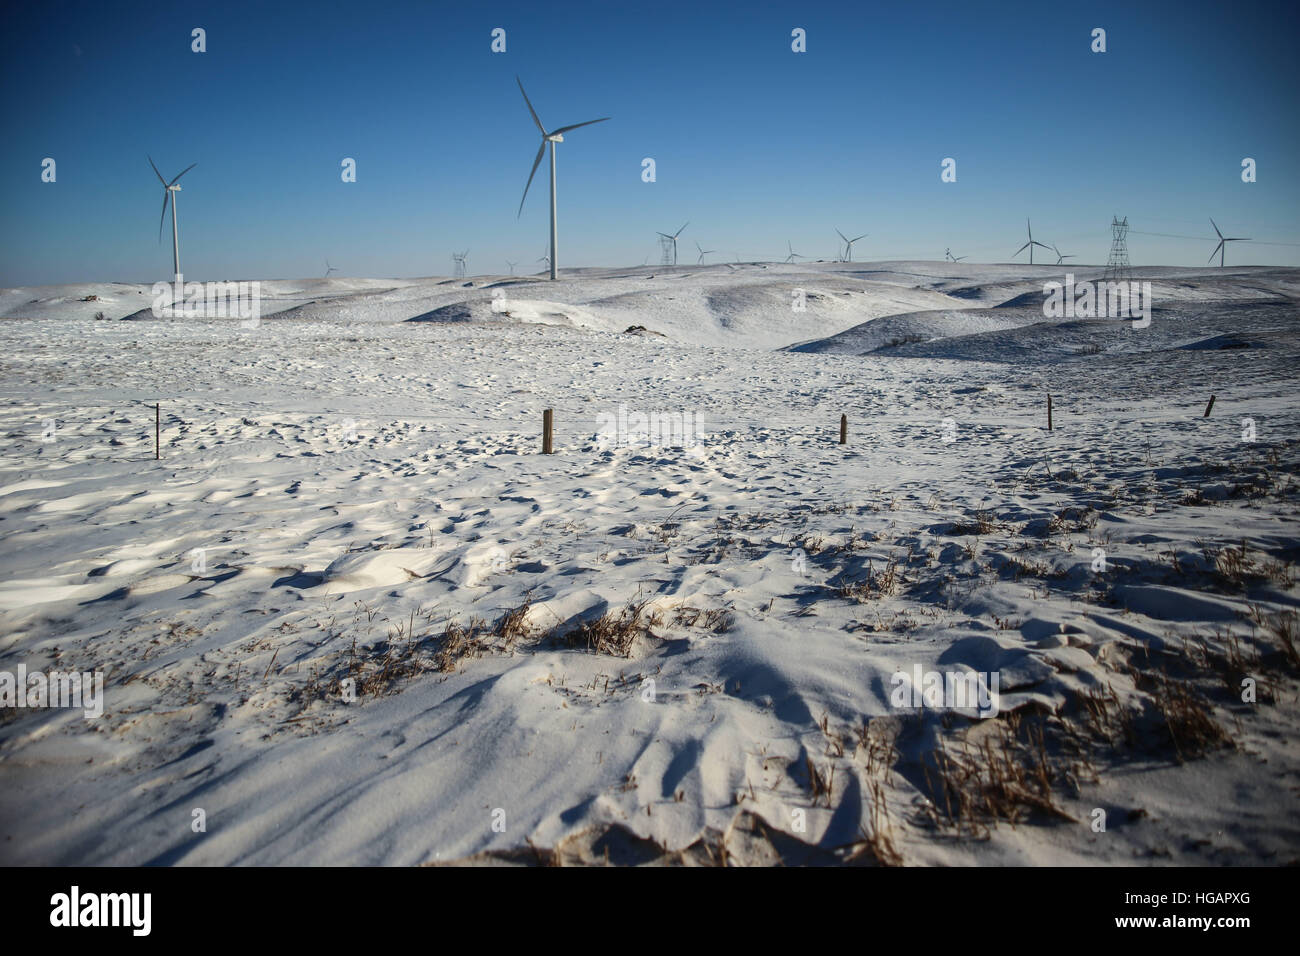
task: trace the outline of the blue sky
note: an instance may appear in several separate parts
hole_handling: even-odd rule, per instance
[[[656,231],[673,231],[688,219],[680,256],[694,262],[696,240],[722,257],[783,258],[787,241],[812,258],[835,256],[835,228],[869,237],[855,246],[855,258],[942,257],[946,246],[977,261],[1010,261],[1032,216],[1035,236],[1086,262],[1105,262],[1112,213],[1129,216],[1134,264],[1205,264],[1213,216],[1225,233],[1262,240],[1230,247],[1228,262],[1300,265],[1300,107],[1295,3],[791,3],[300,3],[101,3],[7,6],[0,35],[0,287],[79,281],[154,281],[171,275],[170,235],[157,241],[162,191],[145,158],[149,153],[169,178],[194,161],[179,199],[182,263],[189,280],[312,276],[323,273],[326,258],[346,276],[447,275],[452,250],[470,249],[470,272],[536,271],[548,237],[547,166],[542,164],[520,219],[515,214],[539,139],[514,82],[518,73],[548,129],[609,115],[612,121],[575,131],[559,149],[560,265],[626,265],[657,261]],[[1090,52],[1092,28],[1107,29],[1107,53]],[[1257,160],[1258,182],[1241,182],[1241,158]],[[957,183],[939,181],[944,157],[957,159]],[[207,30],[207,53],[190,52],[193,27]],[[507,53],[489,51],[494,27],[507,30]],[[357,160],[357,183],[339,178],[343,157]],[[807,30],[807,53],[790,51],[794,27]],[[40,181],[45,156],[57,160],[57,182]],[[656,159],[657,182],[641,181],[642,158]]]

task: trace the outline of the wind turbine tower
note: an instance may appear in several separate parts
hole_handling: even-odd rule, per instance
[[[1027,248],[1030,254],[1030,264],[1033,265],[1033,250],[1035,246],[1048,250],[1049,246],[1037,241],[1032,238],[1032,231],[1029,220],[1027,219],[1028,240],[1014,255],[1018,255]]]
[[[1219,243],[1207,261],[1211,263],[1216,253],[1220,256],[1220,267],[1224,267],[1224,253],[1226,250],[1226,243],[1233,241],[1251,241],[1251,239],[1242,237],[1224,237],[1211,217],[1212,225],[1219,239]]]
[[[557,229],[556,174],[556,145],[563,142],[563,133],[585,126],[609,120],[608,117],[562,127],[548,133],[542,125],[517,75],[517,83],[524,98],[531,116],[542,136],[542,140],[526,185],[517,216],[521,215],[523,204],[535,173],[541,161],[548,144],[550,145],[551,208],[550,213],[550,253],[549,257],[550,279],[554,281],[557,277],[558,235]]]
[[[174,273],[176,280],[180,281],[181,269],[179,262],[179,245],[176,203],[176,197],[181,188],[178,184],[180,178],[197,165],[193,164],[185,169],[170,182],[166,181],[153,163],[151,157],[147,157],[152,168],[165,190],[162,211],[160,218],[159,241],[161,242],[162,229],[166,214],[169,201],[171,205],[173,228]]]
[[[677,239],[689,224],[687,221],[676,233],[671,235],[659,232],[662,255],[661,260],[661,265],[677,266]]]
[[[858,237],[850,239],[837,229],[835,230],[837,234],[845,244],[845,248],[842,257],[841,261],[852,262],[852,247],[853,243],[865,237],[870,234],[864,234]]]

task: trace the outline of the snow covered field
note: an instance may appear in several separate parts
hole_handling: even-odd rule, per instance
[[[1041,285],[1064,278],[1059,267],[898,262],[576,270],[554,283],[532,278],[266,281],[262,321],[152,319],[147,284],[0,290],[0,670],[104,672],[104,715],[65,709],[0,708],[0,862],[72,864],[403,864],[548,860],[975,863],[1284,863],[1300,857],[1296,560],[1300,270],[1262,267],[1147,270],[1156,311],[1144,330],[1122,320],[1044,320]],[[898,701],[897,672],[997,675],[996,717]],[[680,443],[647,445],[601,427],[653,416],[700,425]],[[540,455],[542,411],[555,409],[555,455]],[[154,401],[161,404],[161,461],[154,461]]]

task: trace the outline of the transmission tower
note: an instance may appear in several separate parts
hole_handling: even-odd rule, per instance
[[[672,266],[676,265],[676,246],[674,237],[662,236],[660,237],[661,251],[661,265],[666,266]]]
[[[1112,235],[1112,242],[1103,281],[1122,281],[1127,282],[1132,278],[1126,241],[1128,229],[1127,216],[1121,221],[1117,216],[1113,216],[1111,227]]]

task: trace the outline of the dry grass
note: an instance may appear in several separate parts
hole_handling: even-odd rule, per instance
[[[1300,639],[1300,613],[1294,610],[1269,610],[1255,604],[1250,606],[1250,617],[1256,628],[1269,638],[1276,641],[1283,656],[1293,671],[1300,672],[1300,655],[1297,651],[1297,644]]]
[[[903,582],[903,577],[898,561],[891,557],[883,571],[876,571],[869,559],[866,576],[862,580],[846,582],[838,588],[837,593],[840,597],[855,600],[860,603],[898,594]]]
[[[592,620],[583,622],[566,631],[553,631],[546,637],[550,642],[571,648],[580,648],[593,653],[629,657],[638,638],[649,634],[650,629],[662,623],[660,613],[656,610],[649,610],[650,600],[630,601],[623,609],[617,611],[611,610]]]
[[[1099,520],[1099,514],[1091,507],[1076,507],[1070,506],[1062,509],[1051,517],[1048,523],[1049,533],[1057,534],[1064,533],[1079,533],[1093,529]]]
[[[995,827],[1000,820],[1015,825],[1036,813],[1071,822],[1078,822],[1057,803],[1054,787],[1064,779],[1062,760],[1049,754],[1048,735],[1043,721],[1026,721],[1013,711],[971,742],[969,736],[959,739],[957,749],[950,750],[942,741],[923,763],[923,773],[930,802],[927,811],[933,824],[978,837],[988,837],[990,823]]]
[[[706,630],[716,633],[726,633],[734,623],[734,616],[730,609],[724,608],[703,609],[687,605],[682,605],[674,609],[673,624],[678,626],[693,627],[698,626]]]
[[[954,537],[967,536],[985,536],[996,530],[998,526],[990,509],[981,509],[975,511],[967,520],[956,522],[948,529],[947,534]]]

